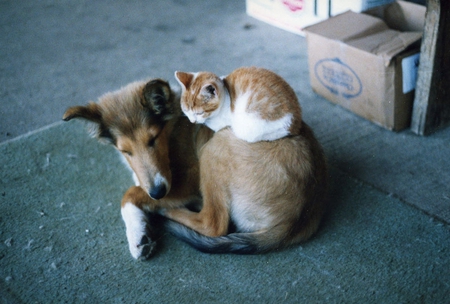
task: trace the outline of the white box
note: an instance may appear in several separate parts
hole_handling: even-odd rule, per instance
[[[360,12],[376,6],[384,5],[395,0],[246,0],[246,10],[248,15],[255,18],[288,31],[304,36],[303,28],[321,21],[333,16],[349,10],[356,12]]]
[[[356,12],[360,12],[365,11],[371,8],[388,4],[396,0],[335,0],[333,1],[319,0],[323,8],[328,10],[328,12],[319,12],[319,14],[328,14],[328,16],[334,16],[345,12],[349,10]],[[332,5],[329,8],[329,2]]]
[[[315,0],[246,0],[246,11],[248,15],[255,18],[288,31],[304,36],[302,29],[307,26],[314,24],[327,18],[328,17],[320,17],[315,14]]]

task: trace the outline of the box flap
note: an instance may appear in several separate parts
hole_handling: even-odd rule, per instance
[[[409,2],[401,1],[397,1],[390,4],[373,8],[364,12],[364,14],[368,14],[378,18],[383,19],[388,26],[392,29],[400,31],[423,31],[425,22],[426,7],[421,5],[416,4]]]
[[[347,12],[337,15],[317,24],[304,28],[304,31],[320,35],[327,38],[344,42],[360,37],[389,29],[387,25],[380,19],[372,16],[356,13],[348,10]]]
[[[387,24],[382,19],[366,14],[360,14],[349,11],[317,24],[304,29],[306,33],[313,33],[334,40],[340,41],[348,45],[373,54],[382,57],[386,66],[388,66],[393,57],[398,54],[412,44],[421,39],[422,31],[407,32],[403,32],[389,28]]]
[[[420,40],[423,32],[401,32],[393,30],[385,30],[374,34],[351,40],[346,42],[346,44],[367,52],[374,54],[383,58],[385,66],[388,66],[393,57],[404,50],[415,42]]]

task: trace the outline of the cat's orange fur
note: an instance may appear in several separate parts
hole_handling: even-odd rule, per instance
[[[281,77],[273,72],[263,68],[253,67],[243,67],[235,70],[226,77],[221,78],[210,72],[187,73],[183,72],[175,72],[175,76],[182,88],[181,108],[191,122],[204,123],[215,131],[229,126],[238,137],[249,142],[253,142],[265,140],[275,140],[290,135],[298,134],[302,121],[301,107],[295,93],[289,84]]]

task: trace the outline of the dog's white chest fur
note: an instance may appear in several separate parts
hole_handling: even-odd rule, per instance
[[[232,203],[230,207],[231,217],[232,217],[238,231],[243,232],[257,231],[271,226],[274,219],[271,212],[263,208],[258,208],[262,206],[255,205],[254,201],[249,201],[249,197],[245,195],[241,195],[234,193],[232,199]]]

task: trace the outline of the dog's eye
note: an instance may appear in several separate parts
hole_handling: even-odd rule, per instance
[[[129,151],[125,150],[121,150],[122,153],[128,155],[128,156],[132,156],[132,153]]]
[[[151,139],[150,139],[148,143],[149,148],[150,147],[153,147],[155,145],[156,137],[155,137]]]

